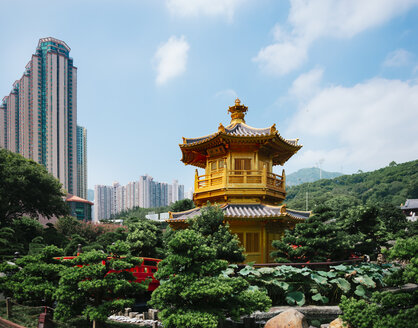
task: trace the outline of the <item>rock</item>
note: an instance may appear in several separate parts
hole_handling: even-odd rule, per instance
[[[148,312],[148,318],[152,320],[157,320],[158,318],[158,310],[154,309],[149,309]]]
[[[308,328],[309,326],[305,317],[303,314],[293,309],[289,309],[272,318],[268,320],[264,328]]]
[[[339,318],[336,319],[329,324],[329,328],[349,328],[351,327],[347,324],[344,324],[343,320]]]
[[[131,318],[133,318],[139,313],[137,312],[132,312],[132,310],[129,314],[130,319]]]
[[[124,316],[125,314],[125,316],[129,316],[129,312],[130,313],[132,309],[130,308],[125,308]]]

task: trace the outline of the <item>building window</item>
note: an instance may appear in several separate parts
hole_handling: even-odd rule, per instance
[[[242,172],[239,172],[240,171],[247,170],[251,170],[251,159],[247,159],[243,158],[244,159],[235,159],[235,170],[236,170],[239,171],[235,173],[236,174],[242,174]]]

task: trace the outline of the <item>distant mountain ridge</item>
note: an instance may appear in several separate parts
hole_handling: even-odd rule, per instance
[[[343,175],[343,173],[337,172],[330,172],[322,170],[320,173],[320,169],[315,167],[310,168],[305,168],[301,169],[296,172],[286,175],[286,185],[291,186],[299,185],[300,184],[310,182],[314,182],[320,179],[320,175],[322,179],[332,179]]]
[[[418,160],[408,162],[399,164],[393,162],[383,168],[369,172],[364,172],[348,175],[344,175],[331,179],[323,179],[318,181],[292,186],[286,189],[287,193],[286,202],[289,208],[304,210],[307,208],[311,210],[318,205],[326,205],[332,208],[339,207],[344,203],[347,207],[362,204],[389,204],[398,206],[405,202],[406,199],[418,199]]]

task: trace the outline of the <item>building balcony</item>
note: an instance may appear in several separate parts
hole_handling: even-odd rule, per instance
[[[194,195],[194,200],[198,206],[205,204],[207,201],[220,203],[233,200],[234,199],[240,202],[256,202],[260,200],[275,205],[284,200],[286,194],[285,189],[285,174],[283,169],[282,175],[275,174],[266,170],[231,170],[224,168],[204,175],[198,175],[197,169],[195,174]]]

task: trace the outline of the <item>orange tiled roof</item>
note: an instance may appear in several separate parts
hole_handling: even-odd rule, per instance
[[[86,203],[92,205],[94,205],[94,203],[80,197],[74,195],[68,194],[66,200],[68,202],[77,202]]]

